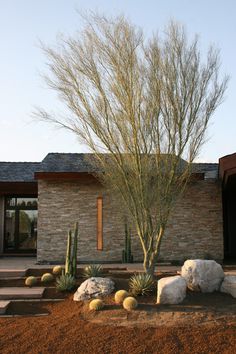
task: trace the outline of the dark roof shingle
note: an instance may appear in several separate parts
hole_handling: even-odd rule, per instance
[[[71,172],[88,173],[95,172],[96,169],[93,164],[88,161],[94,158],[94,154],[84,153],[49,153],[43,160],[42,162],[0,162],[0,181],[5,182],[27,182],[34,181],[34,172]],[[194,163],[192,167],[193,173],[204,173],[206,178],[217,178],[218,174],[218,163]]]
[[[39,162],[0,162],[0,182],[30,182],[34,181],[34,174],[38,168],[39,168],[40,164]]]

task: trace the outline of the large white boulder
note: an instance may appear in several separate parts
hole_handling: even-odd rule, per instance
[[[226,275],[223,282],[222,283],[220,290],[221,292],[230,294],[231,295],[235,298],[236,298],[236,276],[230,275]]]
[[[187,287],[185,279],[178,275],[179,276],[176,276],[166,277],[159,280],[157,286],[157,303],[162,304],[176,304],[181,303],[184,299],[186,295],[186,289]]]
[[[204,293],[208,293],[219,290],[222,282],[224,278],[224,273],[221,265],[217,263],[213,260],[202,260],[198,259],[196,260],[187,260],[182,267],[181,272],[181,276],[185,278],[188,288],[194,291],[201,291]]]
[[[75,293],[73,297],[74,301],[80,301],[107,295],[111,293],[114,289],[114,282],[109,278],[95,277],[91,277],[83,282],[79,287]]]

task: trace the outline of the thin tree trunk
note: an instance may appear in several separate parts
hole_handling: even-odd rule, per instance
[[[155,262],[155,258],[153,253],[149,253],[145,252],[144,255],[143,267],[145,272],[146,273],[152,276],[153,278],[154,274]]]

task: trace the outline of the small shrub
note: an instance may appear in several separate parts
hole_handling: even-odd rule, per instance
[[[127,310],[127,311],[131,311],[137,308],[138,304],[136,299],[133,297],[126,297],[123,302],[123,308]]]
[[[101,265],[89,265],[84,268],[83,276],[86,278],[94,277],[98,277],[102,275],[102,269]]]
[[[56,280],[56,288],[60,291],[69,291],[73,290],[76,284],[74,277],[68,274],[63,274],[58,278]]]
[[[62,272],[62,267],[58,265],[59,266],[54,266],[52,272],[54,275],[60,275]]]
[[[115,295],[115,300],[116,304],[122,304],[125,298],[129,296],[128,292],[125,290],[120,290],[116,292]]]
[[[34,286],[37,282],[37,278],[33,276],[28,276],[30,277],[27,277],[25,281],[25,285],[30,287]]]
[[[41,278],[41,282],[48,283],[52,282],[54,279],[53,275],[50,273],[46,273],[44,274],[43,274]]]
[[[92,310],[98,311],[102,309],[104,306],[104,304],[102,300],[98,299],[95,299],[91,301],[89,305],[89,309]]]
[[[140,295],[147,295],[151,292],[153,288],[154,282],[151,276],[151,275],[145,273],[141,273],[139,274],[135,274],[130,278],[129,285],[131,291],[135,296]]]

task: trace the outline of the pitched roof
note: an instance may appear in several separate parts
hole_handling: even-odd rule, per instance
[[[38,169],[37,172],[85,172],[90,173],[95,171],[94,166],[89,162],[94,156],[94,154],[84,153],[49,153],[43,160]]]
[[[43,160],[42,162],[0,162],[0,182],[27,182],[34,181],[34,172],[81,172],[90,173],[95,171],[95,167],[88,161],[94,158],[94,154],[84,153],[49,153]],[[218,163],[193,163],[193,173],[204,173],[206,178],[218,178]]]
[[[0,162],[0,182],[30,182],[34,181],[34,175],[35,171],[39,168],[40,163],[38,162]]]

